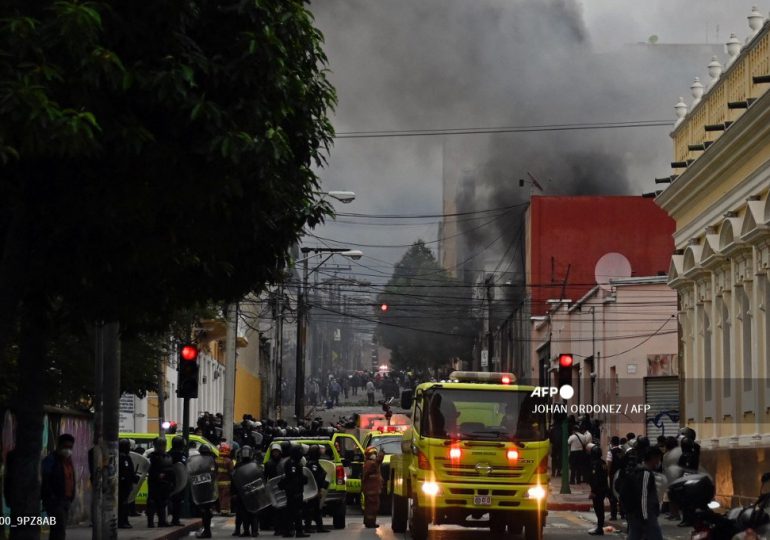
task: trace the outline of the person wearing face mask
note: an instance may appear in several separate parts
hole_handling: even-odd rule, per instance
[[[66,536],[66,527],[70,505],[75,497],[75,474],[72,459],[72,450],[75,440],[71,434],[61,434],[58,439],[56,450],[48,455],[42,462],[42,475],[41,496],[43,507],[48,515],[56,520],[50,528],[49,540],[64,540]]]
[[[366,460],[363,467],[362,484],[362,491],[365,497],[364,516],[364,524],[366,528],[376,528],[379,526],[376,522],[380,504],[380,495],[383,483],[383,478],[381,474],[381,465],[385,455],[382,449],[378,450],[374,447],[368,447],[366,450]]]

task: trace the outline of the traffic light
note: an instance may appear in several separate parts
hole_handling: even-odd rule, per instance
[[[572,385],[572,369],[574,360],[572,354],[559,354],[559,360],[558,383],[559,388],[565,385]]]
[[[197,346],[190,344],[186,344],[179,348],[178,375],[178,384],[177,395],[181,398],[198,398],[198,379],[199,371],[198,354],[199,352]]]
[[[388,311],[389,307],[390,306],[386,303],[382,303],[380,306],[380,310],[384,313]]]

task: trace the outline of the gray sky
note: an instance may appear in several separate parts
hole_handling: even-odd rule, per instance
[[[661,66],[661,91],[638,96],[638,89],[649,76],[650,58],[625,60],[626,44],[646,41],[654,33],[662,43],[706,43],[707,35],[711,43],[723,43],[733,31],[743,40],[748,34],[746,17],[755,3],[765,15],[770,9],[770,1],[711,0],[319,0],[310,6],[326,39],[326,49],[339,99],[334,127],[339,131],[470,127],[568,122],[672,119],[677,96],[688,96],[693,75],[704,77],[707,55],[688,64]],[[534,147],[537,136],[471,136],[449,140],[450,155],[442,155],[442,137],[418,137],[375,139],[337,139],[328,166],[321,174],[326,189],[352,189],[359,196],[353,204],[336,206],[342,212],[385,214],[442,213],[442,167],[486,167],[498,175],[510,165],[510,177],[478,180],[490,184],[484,199],[471,206],[477,210],[499,201],[498,180],[505,189],[515,189],[515,179],[539,164],[529,148],[524,165],[507,155],[521,146]],[[601,133],[580,131],[543,139],[544,149],[557,140],[559,148],[596,156],[598,170],[602,170],[602,156],[619,156],[626,178],[607,179],[609,192],[617,192],[620,182],[634,195],[654,188],[652,177],[670,174],[670,127]],[[358,244],[408,244],[419,238],[436,241],[436,219],[409,226],[406,219],[391,227],[361,223],[366,220],[343,218],[347,223],[331,223],[312,231],[321,236]],[[405,249],[360,247],[368,256],[360,261],[370,269],[352,264],[359,277],[373,279],[366,274],[391,274],[389,266],[400,258]],[[542,161],[552,161],[555,156],[544,153]],[[562,174],[550,171],[544,163],[543,174]],[[617,144],[620,137],[628,140],[625,146]],[[309,237],[306,241],[310,246],[319,242]]]

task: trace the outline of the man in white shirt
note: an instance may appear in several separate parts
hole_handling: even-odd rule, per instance
[[[366,390],[368,402],[368,405],[372,406],[374,403],[375,388],[374,384],[372,380],[369,380],[366,384]]]
[[[587,446],[591,439],[590,432],[582,433],[576,428],[572,427],[572,433],[568,439],[568,443],[570,451],[569,457],[570,475],[570,483],[574,485],[586,481],[584,467],[585,461],[584,456],[587,456]]]

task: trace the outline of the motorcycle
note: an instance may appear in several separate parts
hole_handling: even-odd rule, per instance
[[[723,515],[715,511],[720,505],[714,500],[715,488],[713,481],[709,475],[700,473],[687,474],[671,483],[668,488],[669,500],[677,504],[684,511],[689,511],[694,517],[693,529],[690,540],[721,540],[762,538],[762,534],[767,535],[770,530],[770,481],[770,473],[763,474],[761,481],[760,495],[755,503],[749,506],[733,508]]]

